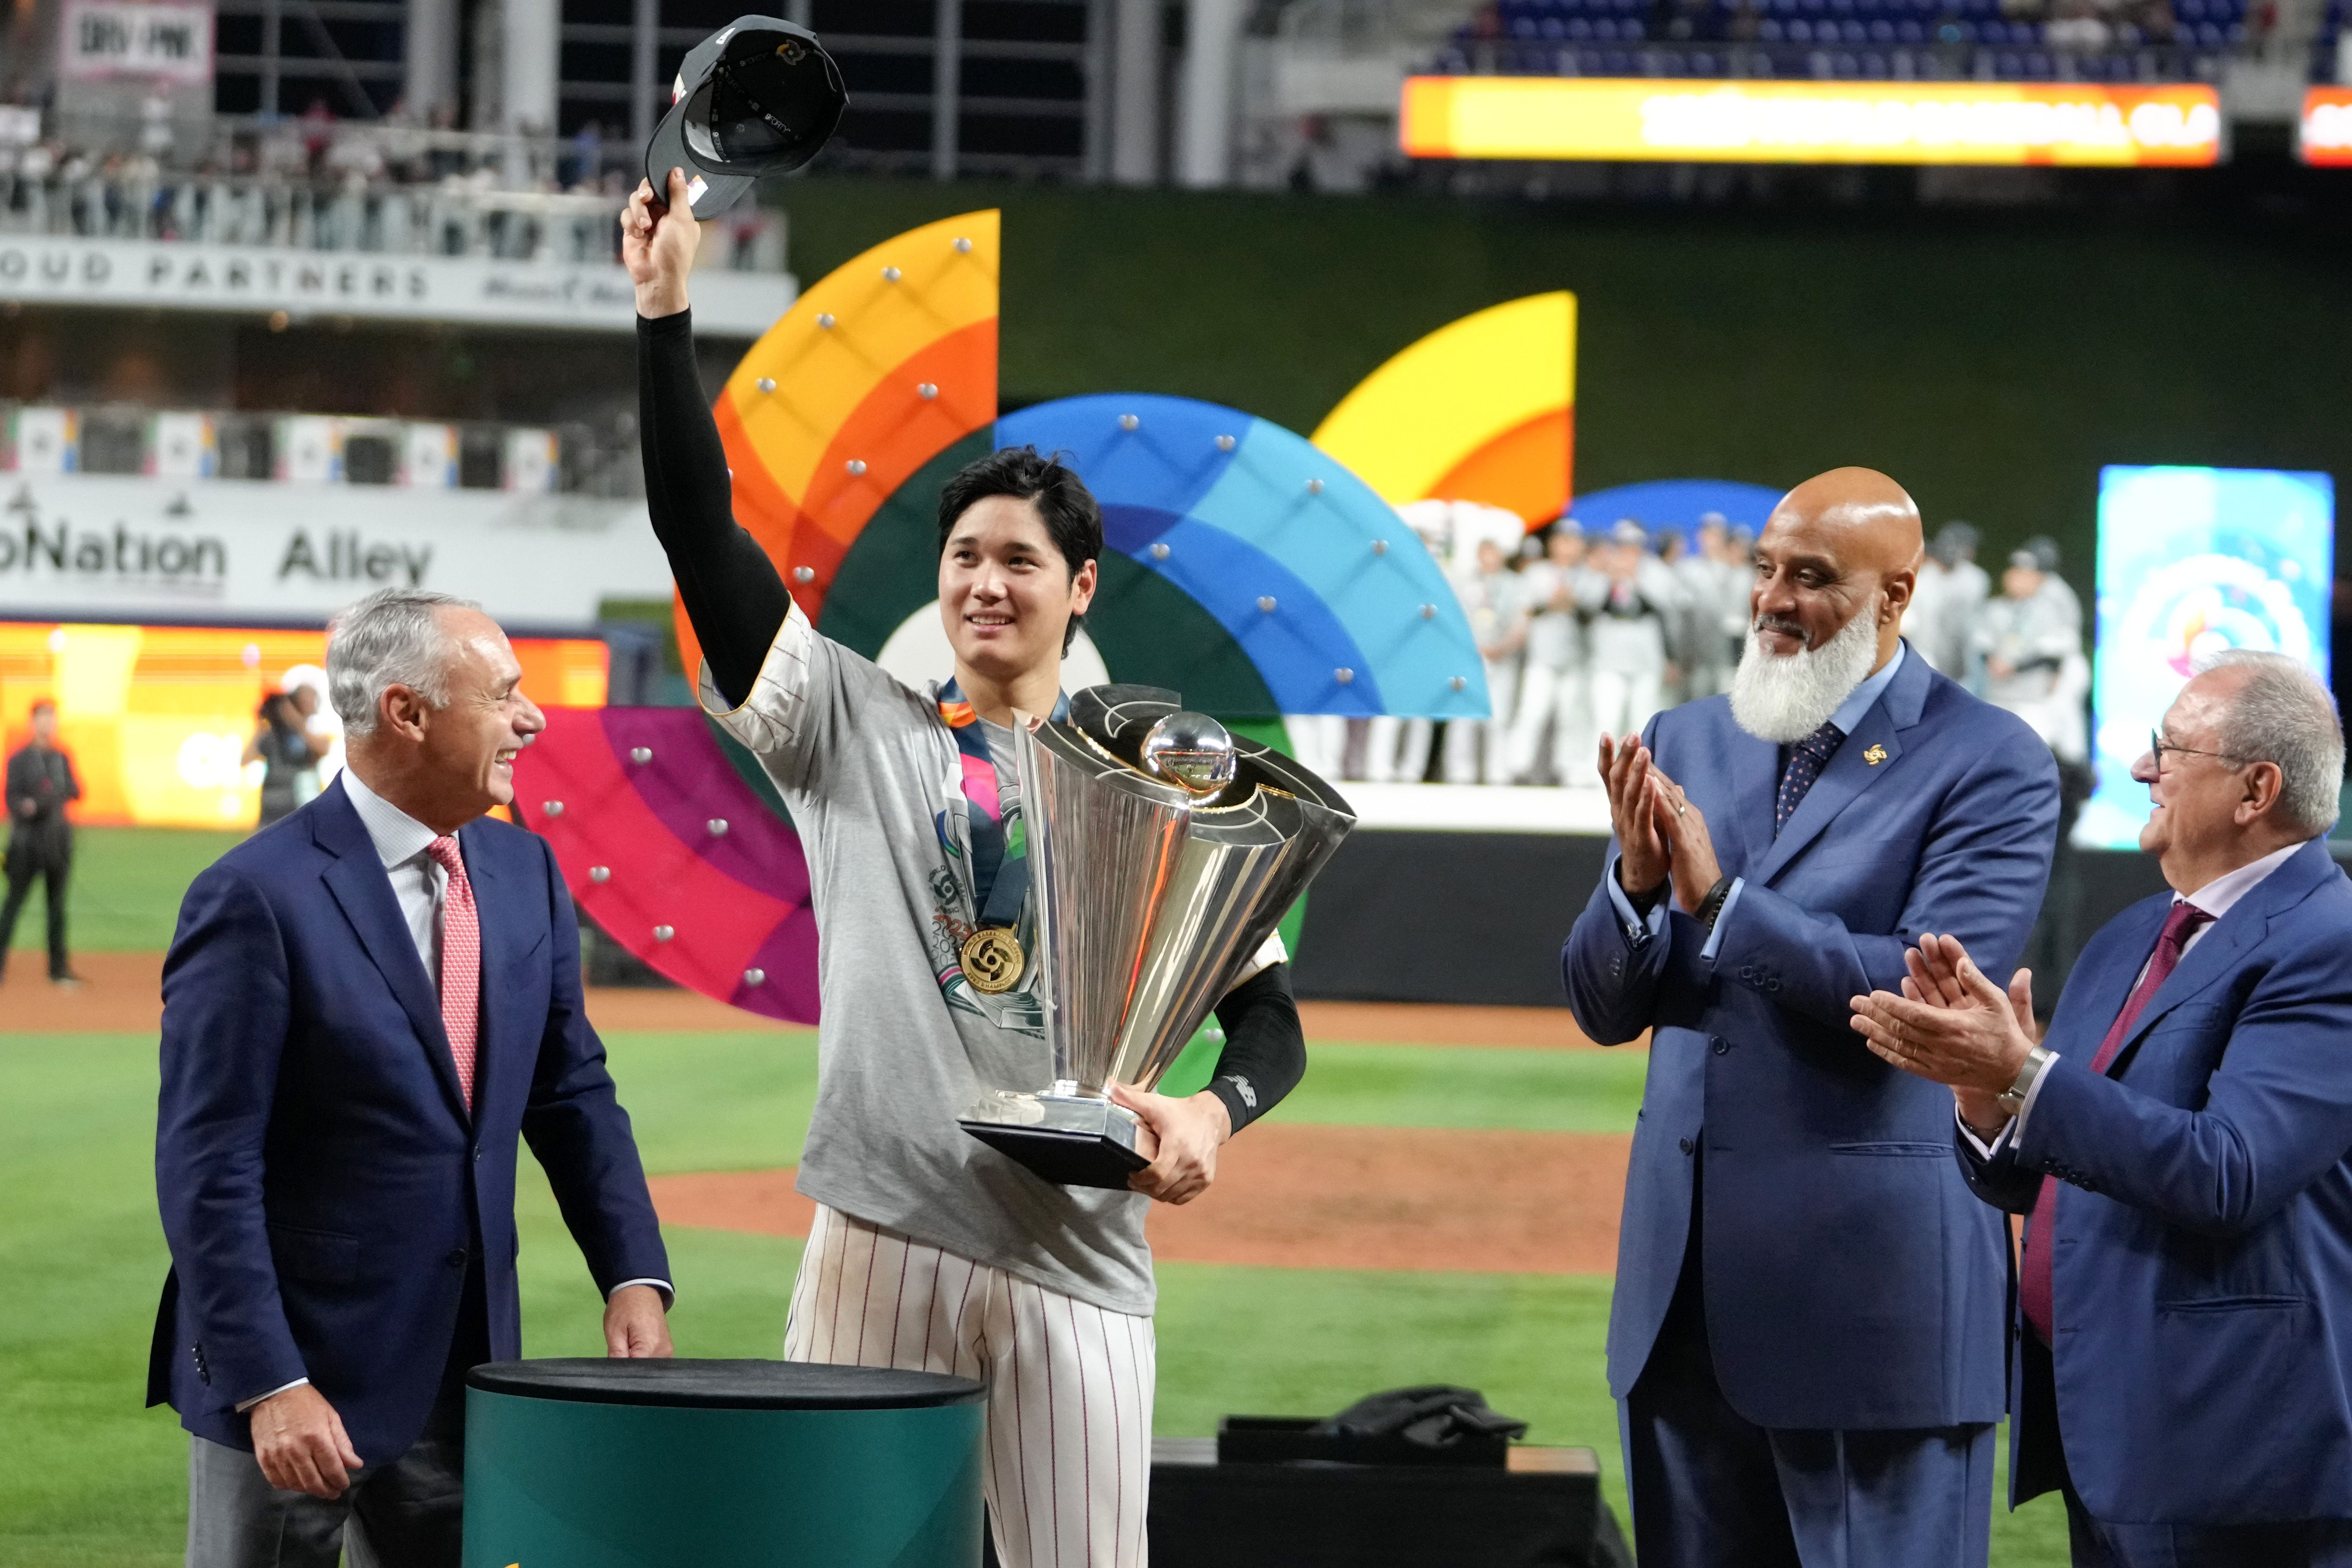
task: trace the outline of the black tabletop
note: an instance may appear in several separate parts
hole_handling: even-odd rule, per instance
[[[790,1410],[925,1408],[980,1402],[986,1394],[982,1385],[971,1380],[928,1373],[803,1363],[743,1360],[562,1358],[486,1363],[467,1373],[468,1386],[500,1394],[561,1401],[681,1408]]]

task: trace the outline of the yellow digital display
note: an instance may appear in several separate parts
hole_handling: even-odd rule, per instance
[[[253,823],[258,816],[259,765],[242,761],[264,694],[310,683],[323,689],[324,632],[0,622],[0,742],[11,753],[30,737],[30,708],[43,699],[58,705],[60,745],[71,757],[84,794],[72,817],[84,824],[220,827]],[[602,707],[607,696],[608,649],[599,639],[520,639],[514,642],[526,693],[543,706]],[[332,715],[320,713],[330,768],[341,762]]]
[[[1447,76],[1412,78],[1403,86],[1400,145],[1408,155],[1432,158],[1843,163],[2109,165],[2208,165],[2220,157],[2221,124],[2216,90],[2204,85],[2116,87],[2076,83],[1744,81]]]

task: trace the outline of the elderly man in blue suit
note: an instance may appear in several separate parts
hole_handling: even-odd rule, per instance
[[[333,1568],[341,1554],[385,1568],[457,1568],[460,1558],[465,1372],[520,1353],[514,1205],[518,1135],[530,1141],[606,1304],[604,1331],[612,1355],[667,1355],[667,1262],[630,1128],[583,1006],[574,913],[546,845],[485,813],[513,799],[513,758],[543,726],[504,634],[474,605],[433,593],[389,589],[360,602],[331,630],[327,675],[347,732],[347,771],[311,805],[226,855],[190,886],[165,966],[156,1171],[160,1208],[173,1258],[152,1340],[149,1403],[171,1402],[192,1435],[188,1563],[192,1568]]]
[[[2338,1568],[2352,1563],[2352,886],[2327,851],[2346,761],[2341,726],[2329,690],[2294,661],[2273,653],[2226,653],[2184,687],[2134,771],[2153,804],[2142,837],[2173,890],[2129,908],[2095,937],[2074,969],[2045,1037],[2036,1041],[2025,975],[2004,995],[1957,939],[1924,938],[1903,992],[1857,997],[1854,1026],[1888,1061],[1955,1089],[1960,1167],[1986,1204],[2030,1217],[2024,1238],[2012,1362],[2012,1502],[2056,1489],[2065,1499],[2077,1568]]]
[[[1812,479],[1784,497],[1756,543],[1750,636],[1730,692],[1662,713],[1645,733],[1601,747],[1616,835],[1609,867],[1562,952],[1568,999],[1583,1029],[1606,1045],[1652,1034],[1647,1085],[1631,1157],[1608,1346],[1643,1568],[1981,1568],[1989,1554],[1993,1430],[2003,1411],[2000,1325],[2009,1273],[2004,1235],[1951,1166],[1948,1097],[1876,1059],[1847,1029],[1853,994],[1899,984],[1916,932],[1959,929],[1990,963],[2012,963],[2035,919],[2053,847],[2058,799],[2054,763],[2029,729],[1932,670],[1898,636],[1922,545],[1917,509],[1894,480],[1850,468]]]

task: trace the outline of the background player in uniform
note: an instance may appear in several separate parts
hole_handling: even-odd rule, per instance
[[[1209,1186],[1221,1142],[1277,1101],[1304,1073],[1304,1046],[1280,941],[1271,939],[1216,1010],[1228,1037],[1210,1089],[1186,1099],[1115,1090],[1144,1121],[1156,1158],[1124,1193],[1050,1184],[963,1133],[956,1119],[985,1089],[1041,1087],[1052,1077],[1034,963],[1008,989],[963,970],[962,946],[981,926],[1008,921],[1026,939],[1028,912],[999,888],[1024,876],[1013,714],[1056,709],[1063,656],[1095,591],[1100,512],[1076,474],[1024,447],[982,458],[951,478],[940,500],[940,606],[956,661],[952,680],[918,692],[817,632],[730,510],[727,458],[694,364],[686,282],[699,237],[674,172],[667,211],[643,184],[624,214],[624,258],[637,287],[643,444],[650,512],[705,655],[700,700],[769,770],[807,847],[821,940],[819,1088],[797,1185],[820,1206],[792,1299],[787,1358],[950,1372],[983,1380],[991,1390],[984,1484],[998,1554],[1012,1568],[1040,1562],[1143,1564],[1153,1387],[1153,1276],[1142,1228],[1147,1198],[1182,1204]]]

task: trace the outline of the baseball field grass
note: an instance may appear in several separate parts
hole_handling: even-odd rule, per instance
[[[0,1322],[0,1429],[12,1439],[0,1476],[0,1568],[150,1567],[178,1562],[184,1522],[185,1440],[169,1412],[141,1409],[152,1310],[167,1262],[154,1208],[151,1159],[156,1068],[152,1033],[10,1033],[8,990],[44,984],[23,963],[0,995],[0,1270],[16,1284],[16,1307]],[[1496,1407],[1530,1421],[1530,1440],[1597,1448],[1612,1507],[1624,1510],[1614,1415],[1601,1375],[1610,1280],[1606,1275],[1306,1269],[1171,1262],[1160,1266],[1159,1432],[1206,1435],[1224,1413],[1324,1414],[1379,1388],[1438,1380],[1481,1387]],[[1297,1122],[1366,1128],[1414,1127],[1573,1134],[1630,1131],[1645,1063],[1638,1051],[1492,1049],[1314,1040],[1308,1081],[1274,1114]],[[612,1034],[611,1061],[653,1173],[768,1170],[795,1163],[814,1089],[814,1037],[801,1031]],[[680,1354],[774,1356],[800,1243],[788,1238],[674,1226],[667,1234],[680,1294],[671,1323]],[[84,942],[152,951],[167,939],[178,889],[219,844],[129,833],[100,850],[86,833],[77,901],[90,900]],[[525,1158],[520,1210],[526,1354],[597,1352],[599,1303],[535,1166]],[[1995,1510],[1993,1561],[2002,1568],[2055,1568],[2066,1561],[2063,1517],[2046,1498],[2016,1515]]]

